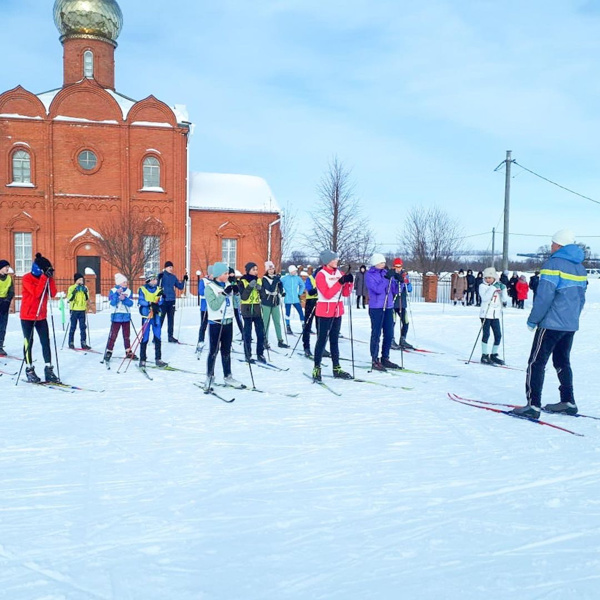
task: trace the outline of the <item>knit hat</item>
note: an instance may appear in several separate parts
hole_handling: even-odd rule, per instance
[[[308,272],[303,270],[300,274],[301,277],[307,277],[309,276]]]
[[[34,261],[34,262],[41,270],[43,273],[47,269],[52,267],[51,263],[47,258],[43,257],[41,253],[36,253],[36,257]]]
[[[393,266],[396,267],[402,267],[403,265],[403,260],[400,258],[395,258],[393,262]]]
[[[519,278],[520,280],[525,281],[526,281],[526,277],[525,275],[521,275]]]
[[[245,272],[247,273],[251,272],[249,271],[258,265],[257,264],[253,262],[247,262],[245,266]]]
[[[266,261],[264,264],[266,272],[267,271],[270,269],[275,269],[275,266],[273,262],[271,261]]]
[[[77,271],[74,275],[74,279],[75,283],[78,279],[80,279],[84,278],[84,275],[78,272]]]
[[[555,233],[552,237],[552,242],[562,246],[570,245],[575,243],[575,235],[572,230],[568,229],[561,229]]]
[[[174,266],[172,262],[170,261],[166,261],[164,265],[164,267],[165,269],[169,267],[173,267]]]
[[[297,273],[298,270],[296,266],[294,265],[289,265],[288,270],[288,271],[290,274]]]
[[[218,262],[213,265],[212,266],[212,277],[217,278],[224,274],[229,272],[229,268],[228,265],[222,262]]]
[[[122,284],[127,282],[127,278],[122,274],[120,273],[116,273],[114,277],[115,279],[115,284],[118,286],[122,285]]]
[[[381,263],[385,263],[386,261],[385,257],[383,254],[379,253],[374,253],[371,258],[369,263],[373,266]]]
[[[8,261],[4,260],[0,260],[0,269],[1,269],[10,265],[10,263]]]
[[[483,274],[484,279],[490,277],[496,279],[497,277],[497,273],[494,267],[489,267],[484,269]]]
[[[324,250],[320,253],[319,257],[321,264],[326,265],[330,263],[332,261],[340,257],[339,256],[336,252],[326,249],[328,250]]]
[[[145,282],[147,283],[154,279],[158,279],[158,277],[156,273],[152,272],[148,272],[145,276]]]
[[[212,277],[213,275],[213,265],[208,265],[207,268],[207,275],[208,277]]]
[[[235,269],[234,272],[235,277],[238,278],[242,276],[241,272],[239,270]]]

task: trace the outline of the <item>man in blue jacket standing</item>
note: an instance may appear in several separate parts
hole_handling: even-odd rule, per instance
[[[584,251],[576,244],[573,232],[564,228],[552,236],[551,255],[541,268],[539,283],[527,324],[530,331],[535,331],[534,339],[527,369],[526,384],[527,406],[514,408],[511,412],[516,415],[535,419],[539,418],[545,366],[551,354],[559,380],[560,402],[546,405],[544,411],[575,415],[578,410],[574,399],[572,370],[570,364],[570,353],[575,332],[579,329],[579,318],[585,302],[585,294],[587,287],[587,278],[586,271],[582,264],[584,257]]]
[[[170,261],[166,261],[163,272],[158,276],[158,285],[163,289],[163,302],[160,325],[162,326],[166,316],[168,319],[168,343],[178,343],[178,341],[174,336],[174,319],[176,300],[176,295],[175,288],[183,290],[188,279],[187,271],[181,282],[173,273],[173,263]]]

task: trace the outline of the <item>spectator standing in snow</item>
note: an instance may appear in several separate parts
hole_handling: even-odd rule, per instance
[[[8,321],[8,317],[10,309],[10,305],[14,296],[14,285],[12,277],[9,273],[10,269],[10,263],[5,260],[0,260],[0,356],[8,356],[4,348],[4,342]]]
[[[535,299],[536,292],[538,287],[540,278],[539,275],[539,271],[535,270],[534,274],[530,279],[529,283],[529,287],[533,293],[533,298]]]
[[[507,304],[508,298],[506,286],[500,282],[496,281],[497,273],[493,267],[488,267],[483,272],[484,282],[480,285],[479,294],[482,301],[480,311],[480,318],[482,322],[482,350],[481,363],[491,365],[503,365],[504,361],[499,358],[499,351],[502,334],[501,331],[500,320],[503,307]],[[489,351],[488,344],[491,330],[494,336],[494,341],[491,354]]]
[[[452,276],[452,289],[453,293],[452,297],[454,305],[457,305],[458,302],[461,302],[464,307],[465,303],[465,296],[467,288],[467,283],[466,276],[463,269],[460,269],[458,273],[455,272]]]
[[[517,299],[517,309],[524,309],[524,301],[528,298],[529,286],[527,283],[525,275],[520,275],[519,279],[515,285],[515,291]]]
[[[174,336],[174,318],[176,307],[176,295],[175,288],[183,290],[189,278],[187,272],[185,273],[182,281],[179,281],[177,277],[173,274],[174,267],[172,261],[166,261],[163,272],[159,275],[157,280],[158,286],[162,289],[163,293],[162,309],[160,321],[161,329],[166,317],[168,320],[168,343],[178,343],[178,341]]]
[[[476,302],[476,306],[479,307],[481,306],[481,298],[479,294],[479,288],[482,283],[483,283],[483,272],[479,271],[476,278],[475,279],[475,288]]]
[[[559,381],[560,402],[544,406],[545,411],[572,414],[576,414],[578,410],[574,397],[573,386],[573,377],[570,362],[570,354],[575,333],[579,327],[579,318],[584,305],[587,285],[587,275],[582,263],[584,259],[584,251],[575,242],[575,236],[571,230],[564,229],[555,233],[552,238],[551,255],[540,269],[540,279],[532,309],[527,321],[527,327],[535,333],[527,368],[526,381],[527,405],[513,409],[514,414],[535,419],[539,418],[541,407],[541,398],[546,364],[551,354]]]
[[[365,265],[361,265],[355,277],[354,286],[357,304],[357,309],[360,309],[360,303],[362,298],[363,309],[366,308],[367,292],[366,284],[365,279],[365,274],[367,269]]]
[[[518,303],[517,295],[516,290],[516,285],[519,280],[518,273],[515,271],[509,281],[508,290],[508,294],[512,301],[512,306],[513,308],[517,307]]]
[[[473,305],[475,301],[475,278],[471,269],[468,269],[466,276],[467,289],[466,296],[466,302],[467,306]]]

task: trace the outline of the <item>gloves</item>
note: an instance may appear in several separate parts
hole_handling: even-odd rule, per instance
[[[240,291],[239,290],[238,286],[235,284],[231,284],[224,288],[224,293],[228,295],[231,294],[236,294]]]
[[[54,273],[54,268],[51,266],[47,268],[46,269],[44,272],[45,275],[49,278],[53,277]]]
[[[253,280],[249,282],[249,287],[253,288],[253,289],[257,287],[257,281],[255,280]]]
[[[505,309],[507,306],[507,302],[503,302],[502,304]]]
[[[164,294],[163,288],[162,290],[160,287],[156,294],[156,297],[157,299],[163,296]]]
[[[186,274],[188,273],[186,273],[183,278],[183,282],[187,282],[189,280],[189,276]]]
[[[400,273],[400,281],[404,282],[402,283],[408,284],[409,282],[409,280],[408,275],[406,271],[402,270]]]
[[[354,276],[350,273],[348,273],[344,275],[338,280],[340,284],[352,283],[354,280]]]
[[[153,303],[150,304],[151,311],[153,315],[157,315],[160,313],[160,309],[158,305],[159,304]]]
[[[536,324],[529,322],[527,322],[527,329],[528,327],[529,331],[534,332],[537,326]]]
[[[395,278],[396,274],[392,269],[388,269],[384,275],[384,278],[390,280],[393,278]]]

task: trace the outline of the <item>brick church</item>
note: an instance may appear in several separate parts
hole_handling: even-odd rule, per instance
[[[115,90],[115,51],[124,20],[116,0],[55,0],[54,18],[63,48],[63,87],[37,95],[19,86],[0,95],[0,257],[9,260],[18,276],[28,271],[36,251],[52,259],[58,277],[66,279],[88,267],[96,273],[98,280],[111,278],[115,270],[104,258],[98,244],[98,224],[110,217],[126,219],[134,213],[155,220],[159,238],[158,250],[149,268],[159,268],[166,259],[172,261],[178,274],[186,268],[192,273],[219,259],[240,270],[246,261],[280,260],[280,211],[266,182],[259,177],[203,173],[188,174],[188,146],[192,129],[185,106],[170,106],[151,95],[139,102]]]

